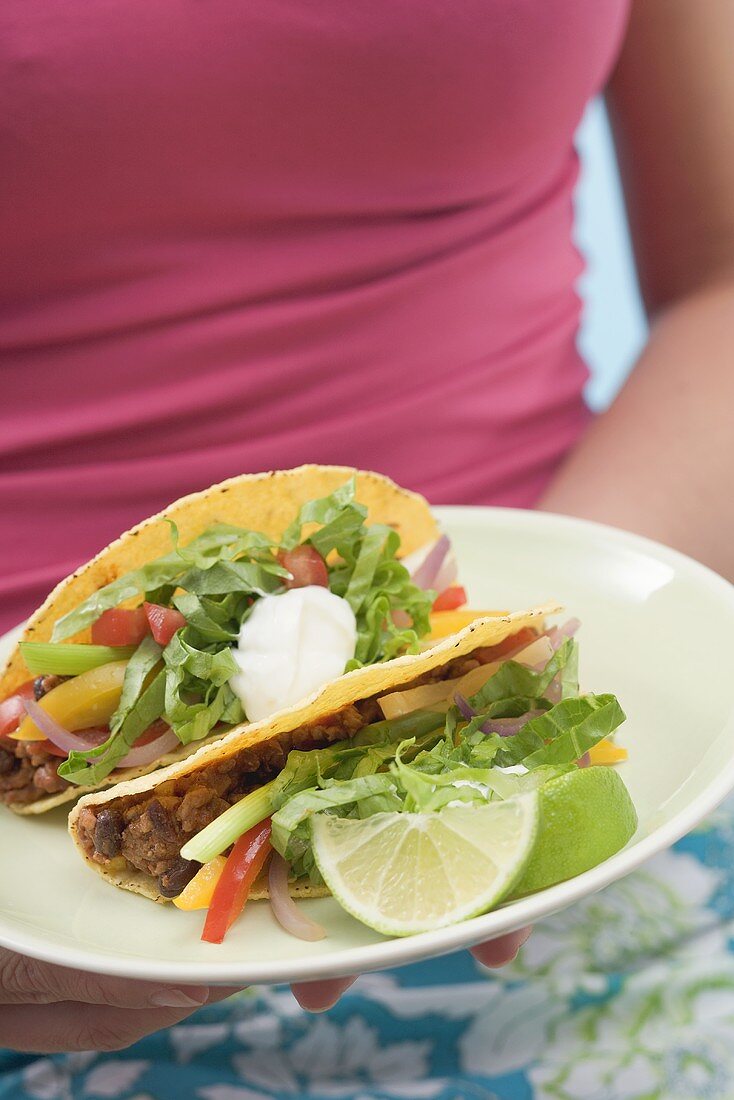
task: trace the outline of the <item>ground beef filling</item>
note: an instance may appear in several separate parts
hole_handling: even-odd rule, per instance
[[[29,804],[41,798],[61,792],[70,785],[56,773],[62,759],[43,748],[44,742],[23,742],[4,737],[0,741],[0,800],[6,804]],[[60,683],[64,678],[55,676],[39,676],[34,682],[34,697],[38,700]]]
[[[289,750],[317,748],[352,736],[366,725],[382,719],[382,713],[375,697],[346,707],[318,723],[300,728],[257,746],[244,749],[195,772],[161,784],[155,791],[113,800],[100,807],[87,807],[79,814],[78,827],[80,840],[89,858],[116,871],[141,871],[158,880],[159,892],[166,897],[176,897],[197,871],[199,864],[182,859],[179,853],[183,844],[246,794],[274,777],[283,768]],[[460,658],[405,685],[404,689],[443,679],[458,677],[492,658],[492,651],[477,650],[468,657]]]

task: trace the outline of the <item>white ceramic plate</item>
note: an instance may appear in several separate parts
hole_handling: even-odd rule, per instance
[[[308,945],[283,933],[264,902],[250,904],[221,947],[200,943],[202,913],[183,913],[111,887],[84,866],[66,835],[64,810],[29,819],[1,810],[0,879],[0,944],[35,957],[96,972],[184,983],[264,983],[332,977],[393,966],[452,951],[534,922],[613,882],[689,831],[734,788],[734,587],[700,565],[657,544],[610,528],[557,516],[508,510],[463,507],[437,510],[454,543],[472,606],[522,608],[550,599],[561,601],[584,625],[580,635],[583,685],[589,690],[615,692],[629,716],[620,738],[631,754],[622,771],[638,810],[641,827],[627,848],[596,868],[572,880],[459,925],[403,939],[385,939],[353,920],[330,898],[303,903],[308,913],[328,928],[327,939]]]

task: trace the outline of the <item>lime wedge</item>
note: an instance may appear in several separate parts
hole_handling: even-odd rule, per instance
[[[627,788],[618,773],[609,767],[599,766],[572,771],[549,781],[539,791],[540,819],[537,840],[530,859],[521,877],[512,890],[512,897],[517,897],[537,891],[580,874],[604,861],[625,846],[635,833],[637,826],[637,815]]]
[[[537,791],[506,800],[478,806],[450,806],[437,813],[380,813],[364,819],[344,819],[325,814],[315,816],[312,823],[313,849],[317,865],[332,894],[346,910],[363,923],[385,935],[402,936],[434,929],[483,913],[499,902],[519,878],[529,859],[536,836],[539,813]]]

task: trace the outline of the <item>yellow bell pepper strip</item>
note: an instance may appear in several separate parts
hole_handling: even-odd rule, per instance
[[[207,914],[201,939],[206,942],[220,944],[229,928],[243,910],[253,884],[271,851],[271,821],[269,817],[251,829],[237,840],[227,860],[225,868],[217,883]]]
[[[426,640],[431,643],[456,632],[471,624],[475,619],[486,616],[505,614],[507,612],[495,610],[465,610],[451,610],[435,611],[430,614],[430,634]]]
[[[172,899],[175,906],[182,910],[189,911],[209,908],[214,891],[227,861],[226,857],[219,855],[204,864],[186,886],[180,895]]]
[[[65,728],[71,731],[97,726],[107,725],[120,700],[127,661],[115,661],[95,668],[63,682],[42,697],[38,705]],[[41,732],[30,717],[26,717],[9,737],[23,741],[33,741],[46,740],[45,734]]]
[[[609,765],[619,763],[628,759],[628,753],[626,749],[618,746],[609,740],[604,740],[591,747],[589,751],[590,765]]]

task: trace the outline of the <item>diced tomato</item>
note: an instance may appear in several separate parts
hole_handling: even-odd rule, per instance
[[[141,747],[150,743],[167,733],[170,727],[168,723],[162,719],[157,719],[135,740],[134,747]]]
[[[228,929],[243,910],[253,884],[271,850],[270,838],[271,832],[271,822],[269,817],[245,833],[234,845],[216,885],[208,911],[201,939],[210,943],[221,943]]]
[[[532,643],[539,636],[531,627],[526,627],[493,646],[479,648],[472,655],[483,664],[489,663],[515,650],[519,650]]]
[[[288,551],[281,550],[277,555],[279,563],[292,574],[292,579],[284,581],[285,586],[290,589],[312,585],[328,587],[328,573],[325,561],[315,548],[309,544],[304,543]]]
[[[143,607],[134,609],[113,608],[106,611],[91,625],[92,643],[107,646],[126,646],[139,644],[148,633],[148,620]]]
[[[163,646],[168,645],[175,633],[187,623],[181,611],[145,601],[143,606],[151,634],[156,642]]]
[[[450,586],[438,595],[432,607],[432,611],[445,611],[454,610],[464,605],[467,601],[467,595],[465,589],[461,586]]]
[[[4,736],[17,729],[20,723],[26,716],[24,704],[24,699],[35,699],[33,681],[31,680],[22,685],[15,693],[0,703],[0,736]]]

